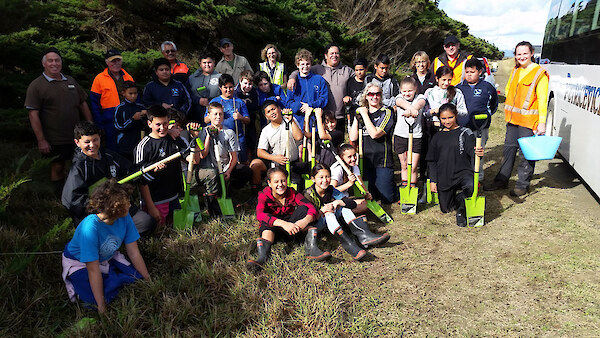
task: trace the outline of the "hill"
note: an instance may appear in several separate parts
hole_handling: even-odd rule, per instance
[[[380,52],[388,53],[397,67],[401,66],[418,50],[425,50],[433,56],[442,52],[441,44],[447,33],[459,36],[464,48],[477,54],[494,58],[500,56],[499,50],[494,46],[469,34],[467,26],[446,16],[433,2],[424,0],[385,0],[381,1],[351,0],[266,0],[262,1],[188,0],[171,1],[157,0],[59,0],[37,1],[8,0],[2,2],[3,19],[0,25],[0,45],[5,54],[0,75],[0,98],[4,106],[21,107],[27,84],[40,73],[40,54],[47,46],[54,45],[63,51],[65,72],[72,75],[87,89],[91,84],[92,76],[104,68],[103,53],[109,48],[119,48],[128,52],[124,53],[126,69],[142,84],[148,79],[150,61],[160,55],[157,50],[161,41],[174,40],[181,51],[180,57],[195,68],[197,53],[207,50],[217,55],[216,43],[220,37],[227,36],[235,41],[237,52],[246,56],[254,65],[259,62],[259,51],[268,42],[276,43],[282,52],[284,61],[290,65],[297,48],[308,48],[318,57],[327,43],[335,40],[344,48],[345,63],[350,63],[357,54],[373,59]]]

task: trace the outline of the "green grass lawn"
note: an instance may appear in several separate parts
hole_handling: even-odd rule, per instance
[[[25,117],[16,111],[0,111],[1,117],[14,116],[14,125],[0,127],[2,138],[0,149],[2,187],[23,176],[33,179],[11,191],[6,210],[0,216],[0,336],[178,336],[286,336],[303,337],[326,336],[399,336],[405,334],[424,336],[595,336],[600,331],[600,249],[599,208],[573,174],[560,160],[538,162],[531,191],[524,199],[510,198],[506,191],[487,193],[486,225],[478,230],[455,227],[453,214],[443,215],[437,206],[422,206],[416,216],[400,215],[398,206],[392,206],[393,225],[384,226],[372,219],[371,226],[379,232],[387,231],[393,238],[383,247],[370,250],[370,258],[364,263],[353,262],[333,238],[324,238],[321,245],[332,251],[334,258],[326,263],[307,262],[302,247],[283,244],[275,244],[272,257],[263,274],[253,275],[244,267],[257,234],[254,215],[247,211],[234,221],[209,220],[196,225],[191,231],[166,230],[139,242],[153,281],[138,283],[123,290],[104,316],[69,302],[61,278],[60,252],[71,236],[74,227],[63,222],[68,217],[47,183],[47,164],[36,157]],[[501,158],[503,135],[503,115],[495,114],[486,156],[486,180],[492,179]],[[75,324],[85,317],[97,318],[96,323],[80,328]],[[30,154],[17,169],[18,158]],[[40,250],[40,255],[21,254]]]

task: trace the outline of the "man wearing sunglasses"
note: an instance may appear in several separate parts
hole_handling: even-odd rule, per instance
[[[174,79],[183,83],[186,83],[190,73],[188,66],[184,63],[177,60],[177,48],[174,42],[170,41],[164,41],[161,45],[161,50],[163,57],[169,61],[171,66],[171,73]]]
[[[464,62],[467,60],[472,58],[472,54],[468,52],[460,51],[460,43],[457,37],[453,36],[449,36],[445,38],[443,45],[444,52],[434,59],[431,68],[433,74],[442,66],[447,66],[453,70],[453,77],[451,83],[451,85],[455,86],[464,80]]]

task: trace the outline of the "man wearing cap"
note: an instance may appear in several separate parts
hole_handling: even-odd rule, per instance
[[[161,52],[163,55],[163,57],[169,61],[171,66],[171,73],[174,79],[182,83],[186,83],[190,73],[188,66],[182,62],[177,60],[177,48],[174,42],[170,41],[164,41],[161,45]]]
[[[436,57],[431,65],[431,69],[433,74],[442,66],[447,66],[453,70],[453,77],[451,83],[451,85],[455,86],[463,81],[464,77],[464,62],[472,57],[472,54],[460,50],[460,43],[456,36],[449,36],[444,40],[443,47],[445,52]]]
[[[252,68],[246,58],[242,56],[233,53],[234,46],[230,39],[226,38],[222,38],[219,42],[219,49],[223,55],[221,59],[217,64],[215,68],[216,71],[221,74],[227,74],[231,75],[234,79],[235,83],[238,83],[241,73],[245,70],[249,70],[253,72]]]
[[[40,76],[31,82],[27,90],[25,105],[29,112],[30,122],[38,143],[38,148],[43,157],[54,158],[50,166],[51,171],[50,176],[57,192],[61,192],[65,177],[65,161],[71,159],[74,153],[73,132],[75,124],[80,121],[80,116],[87,120],[91,120],[91,113],[86,101],[87,96],[81,86],[70,76],[62,74],[62,59],[59,51],[55,48],[48,48],[42,55],[42,64],[44,71]]]
[[[116,152],[116,136],[114,124],[114,116],[115,108],[122,102],[121,89],[124,81],[134,81],[132,77],[122,68],[122,59],[121,52],[116,49],[111,49],[106,53],[105,60],[107,68],[95,77],[91,89],[90,95],[91,109],[94,120],[98,126],[104,130],[106,139],[106,147]]]

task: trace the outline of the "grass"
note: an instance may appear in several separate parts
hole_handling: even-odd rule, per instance
[[[415,216],[401,215],[397,206],[391,207],[395,223],[387,227],[371,220],[371,225],[380,232],[387,231],[393,237],[386,246],[370,250],[368,262],[354,263],[333,238],[324,238],[321,243],[336,257],[327,263],[306,262],[302,246],[275,244],[271,260],[262,274],[253,275],[244,268],[257,234],[253,216],[245,214],[231,221],[206,220],[187,231],[166,230],[140,242],[140,247],[152,275],[152,281],[138,283],[124,289],[104,317],[68,301],[60,275],[60,255],[53,253],[38,255],[6,254],[33,251],[60,251],[74,231],[47,181],[47,165],[32,152],[16,175],[14,162],[35,145],[26,141],[28,126],[25,119],[11,135],[21,135],[20,139],[3,139],[0,144],[2,185],[19,178],[31,178],[10,193],[6,210],[0,215],[0,335],[5,336],[171,336],[195,336],[301,337],[330,336],[341,337],[418,335],[423,336],[594,336],[600,329],[600,282],[597,276],[600,266],[598,208],[578,209],[587,192],[559,160],[538,163],[530,194],[524,199],[509,198],[505,192],[487,193],[486,227],[476,229],[457,228],[454,224],[454,216],[442,214],[437,207],[423,207]],[[501,155],[503,136],[502,113],[494,116],[486,157],[487,181],[496,172]],[[85,317],[96,318],[96,323],[76,325]],[[15,111],[1,112],[16,117]]]

